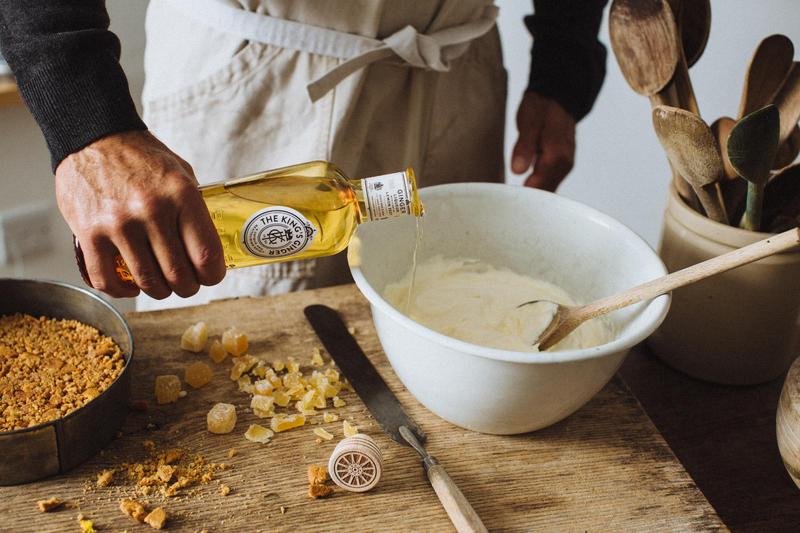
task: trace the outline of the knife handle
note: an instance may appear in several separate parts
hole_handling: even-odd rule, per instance
[[[458,533],[488,533],[488,531],[469,502],[443,467],[439,464],[432,461],[425,465],[428,478],[441,503]]]

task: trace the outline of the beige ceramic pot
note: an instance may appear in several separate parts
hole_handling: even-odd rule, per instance
[[[666,319],[649,340],[649,344],[656,354],[669,365],[696,378],[727,384],[755,384],[779,377],[800,353],[800,252],[794,251],[775,255],[677,290],[673,294],[672,306]],[[687,207],[671,187],[662,231],[660,255],[667,268],[671,272],[766,238],[769,234],[748,231],[714,222]]]

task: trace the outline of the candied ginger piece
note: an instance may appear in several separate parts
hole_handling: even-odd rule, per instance
[[[238,380],[241,376],[249,371],[258,361],[258,359],[249,355],[245,355],[237,358],[232,364],[229,378],[234,381]]]
[[[324,361],[321,355],[321,350],[317,347],[315,347],[312,355],[311,362],[312,366],[318,367],[322,367],[324,365]]]
[[[144,506],[140,503],[131,499],[124,499],[120,501],[120,510],[126,515],[141,523],[143,522],[147,513]]]
[[[285,369],[285,363],[281,360],[276,360],[272,362],[272,367],[276,372],[281,371]]]
[[[320,427],[318,427],[313,430],[314,434],[323,439],[328,440],[332,440],[334,437],[334,435],[328,432],[324,429]]]
[[[298,408],[307,410],[315,408],[315,398],[317,394],[316,390],[312,389],[307,391],[304,395],[299,401]]]
[[[271,423],[271,427],[274,432],[280,432],[299,427],[305,424],[305,416],[301,414],[297,415],[294,414],[290,415],[278,415],[272,418]]]
[[[340,378],[339,372],[332,368],[329,368],[324,371],[325,378],[326,377],[330,383],[338,383]]]
[[[274,386],[270,380],[266,379],[257,380],[253,385],[254,394],[268,396],[272,395],[274,388]]]
[[[208,330],[207,325],[203,322],[199,322],[188,327],[184,332],[182,336],[180,345],[182,349],[196,353],[202,351],[206,345]]]
[[[339,418],[337,414],[328,412],[324,412],[326,413],[323,413],[323,421],[326,423],[335,422],[333,421],[338,421]]]
[[[216,403],[207,414],[207,425],[209,433],[222,434],[230,433],[233,429],[236,423],[237,417],[234,405],[225,403]]]
[[[333,405],[335,408],[339,408],[345,406],[346,402],[338,397],[339,396],[334,396],[332,400],[333,400]]]
[[[274,401],[278,406],[285,407],[289,404],[291,399],[290,395],[285,392],[286,391],[276,390],[273,394]]]
[[[208,353],[210,358],[216,363],[221,363],[228,357],[228,353],[225,349],[220,341],[215,339],[209,347]]]
[[[247,335],[241,332],[235,327],[231,327],[222,333],[222,345],[227,352],[233,356],[237,357],[242,355],[248,350],[248,339]]]
[[[349,421],[345,420],[343,422],[343,433],[345,437],[351,437],[358,434],[358,428],[350,423]]]
[[[165,510],[160,506],[149,513],[144,519],[145,523],[147,523],[151,528],[156,529],[163,529],[167,519],[167,515]]]
[[[299,364],[293,357],[289,357],[287,364],[286,362],[286,367],[289,372],[295,373],[299,373],[300,369],[300,365]]]
[[[213,371],[206,363],[198,361],[188,366],[185,370],[185,382],[195,389],[198,389],[210,382],[213,376]]]
[[[237,381],[239,391],[249,393],[254,393],[254,388],[251,377],[246,374],[241,376]]]
[[[254,395],[251,400],[250,406],[258,415],[258,412],[266,413],[270,413],[273,411],[274,397],[268,396]]]
[[[180,397],[181,387],[180,381],[177,375],[158,375],[155,380],[155,393],[157,404],[161,405],[175,402]]]
[[[245,438],[249,441],[259,443],[268,443],[273,436],[274,435],[273,431],[258,424],[252,424],[244,434]]]

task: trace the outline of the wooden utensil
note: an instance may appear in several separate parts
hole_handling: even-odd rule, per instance
[[[792,365],[787,373],[777,407],[776,424],[776,434],[779,451],[785,467],[795,484],[800,488],[800,433],[798,429],[800,425],[800,357]]]
[[[553,318],[538,338],[539,350],[545,350],[553,346],[586,321],[639,302],[652,299],[676,289],[715,275],[778,253],[790,250],[800,244],[800,228],[794,228],[788,231],[713,258],[645,283],[616,295],[610,296],[582,306],[568,306],[557,304]],[[522,303],[519,307],[547,301],[539,300]]]
[[[730,179],[738,179],[738,175],[731,164],[727,154],[727,141],[731,130],[737,121],[729,117],[720,117],[711,124],[710,127],[720,149],[725,176]]]
[[[680,105],[672,90],[663,90],[670,84],[682,54],[682,49],[675,20],[671,13],[669,5],[662,0],[613,0],[609,15],[609,32],[612,49],[624,78],[635,92],[648,97],[652,107],[661,104]],[[697,209],[697,201],[691,186],[672,168],[673,182],[679,194],[688,204]]]
[[[675,21],[671,14],[669,7],[663,0],[613,0],[609,15],[609,30],[611,45],[623,76],[634,91],[645,96],[654,97],[669,83],[673,76],[681,54],[681,46]]]
[[[800,214],[800,163],[785,167],[766,184],[764,195],[763,222],[770,232],[782,231],[790,227]]]
[[[780,113],[780,126],[779,143],[785,142],[789,137],[800,119],[800,62],[794,62],[790,71],[774,98],[773,102],[777,107]]]
[[[743,228],[753,231],[759,231],[761,226],[764,187],[767,183],[778,146],[779,122],[779,113],[776,106],[771,104],[740,119],[731,131],[727,143],[728,156],[732,165],[740,176],[748,181],[747,202],[744,216],[741,224]]]
[[[793,163],[797,158],[798,154],[800,154],[800,127],[795,126],[787,139],[780,145],[772,168],[774,169],[781,169]]]
[[[737,118],[741,118],[771,103],[792,68],[794,52],[793,42],[786,36],[779,34],[775,34],[763,39],[756,48],[746,71],[744,81]]]
[[[713,220],[726,224],[728,220],[718,182],[724,177],[723,165],[715,137],[708,125],[697,115],[685,110],[668,106],[657,106],[652,113],[653,122],[656,133],[673,166],[692,186],[708,216]]]
[[[705,49],[709,36],[711,20],[711,11],[710,0],[667,0],[676,20],[686,61],[689,68],[695,64]]]

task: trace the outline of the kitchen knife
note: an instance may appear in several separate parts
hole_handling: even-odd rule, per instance
[[[328,352],[383,430],[395,441],[413,447],[420,455],[429,480],[446,512],[459,533],[476,533],[488,531],[472,507],[442,466],[424,449],[425,435],[415,422],[406,414],[398,400],[361,349],[336,311],[324,305],[312,305],[305,308],[304,313]]]

